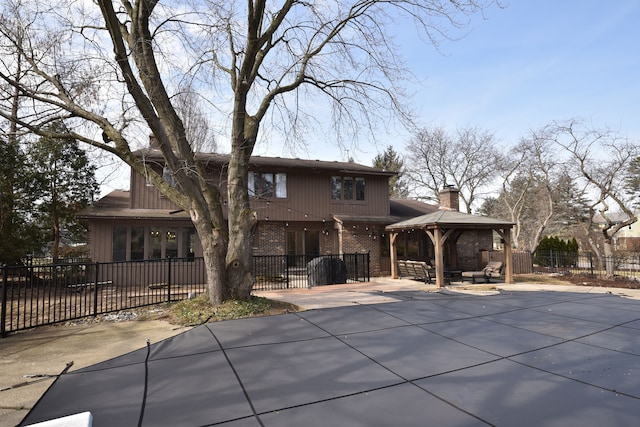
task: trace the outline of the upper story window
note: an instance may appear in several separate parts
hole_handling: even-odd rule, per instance
[[[351,177],[331,176],[331,196],[332,200],[348,200],[365,201],[365,179],[361,177]]]
[[[249,172],[249,178],[248,187],[250,196],[268,198],[287,198],[287,182],[286,173],[267,173]]]

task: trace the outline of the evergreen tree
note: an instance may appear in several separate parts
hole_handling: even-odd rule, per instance
[[[60,247],[63,236],[68,235],[71,240],[83,239],[86,229],[76,221],[76,214],[92,201],[98,190],[98,185],[95,176],[95,166],[91,164],[86,154],[80,147],[77,141],[72,139],[57,139],[42,137],[31,148],[30,159],[33,166],[40,197],[36,213],[40,226],[48,235],[48,240],[53,243],[52,248],[52,255],[55,260],[60,256]],[[63,125],[59,123],[53,125],[53,131],[58,133]]]
[[[17,265],[21,263],[21,259],[37,250],[42,242],[37,228],[33,226],[33,218],[31,214],[37,195],[33,184],[33,180],[29,173],[24,154],[17,139],[0,139],[0,264]]]
[[[398,174],[390,178],[389,183],[389,191],[391,197],[406,198],[409,193],[405,177],[404,162],[397,152],[396,152],[390,144],[383,153],[376,156],[373,161],[373,166],[384,171],[395,172]]]
[[[631,161],[626,179],[625,186],[628,193],[632,198],[635,202],[633,204],[633,208],[640,209],[640,157],[639,157]]]
[[[547,266],[552,265],[557,267],[560,266],[570,266],[575,264],[577,260],[577,255],[579,250],[579,246],[575,238],[565,240],[557,236],[546,236],[541,239],[536,252],[535,262],[540,265]]]

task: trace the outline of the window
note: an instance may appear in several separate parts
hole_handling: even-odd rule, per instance
[[[287,198],[286,179],[286,173],[267,173],[249,172],[248,186],[249,194],[250,196],[267,198]]]
[[[363,201],[365,200],[365,182],[364,178],[355,178],[355,195],[356,200]]]
[[[186,228],[188,229],[183,229],[182,250],[182,257],[189,258],[195,258],[195,249],[194,245],[195,241],[195,229],[191,228]]]
[[[149,246],[148,255],[147,259],[162,259],[162,238],[161,229],[151,228],[149,231]]]
[[[380,255],[382,257],[389,257],[390,255],[390,241],[387,233],[382,233],[379,235]]]
[[[130,256],[132,261],[139,261],[144,260],[144,240],[145,232],[144,227],[131,227],[131,251]]]
[[[274,178],[272,174],[260,174],[261,193],[260,193],[262,197],[273,197],[274,193]]]
[[[343,199],[346,200],[353,200],[354,198],[354,181],[352,177],[344,177],[343,180]]]
[[[112,261],[141,261],[147,259],[156,260],[168,257],[175,258],[183,257],[188,258],[195,258],[197,236],[193,227],[178,228],[148,227],[114,227],[112,234]]]
[[[349,177],[331,176],[331,200],[350,200],[365,201],[365,179],[360,177]]]
[[[342,181],[341,177],[333,176],[331,178],[331,196],[332,200],[341,200],[342,198]]]
[[[287,182],[286,175],[285,173],[277,173],[276,175],[275,173],[276,194],[276,198],[286,198],[287,196],[287,190],[286,186]]]
[[[173,228],[166,229],[165,255],[165,257],[178,258],[178,237],[177,230]]]
[[[113,231],[112,242],[112,260],[115,262],[122,261],[126,261],[127,234],[127,227],[114,227]]]

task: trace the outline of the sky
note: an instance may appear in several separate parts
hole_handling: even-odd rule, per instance
[[[459,40],[443,40],[437,49],[420,41],[411,26],[398,26],[395,36],[409,67],[420,81],[407,88],[413,94],[411,109],[423,126],[442,126],[452,132],[459,127],[476,126],[494,133],[498,143],[506,147],[517,142],[530,131],[556,120],[579,118],[598,128],[608,127],[640,142],[640,0],[500,0],[503,7],[492,6],[482,14],[474,15],[468,27],[457,33]],[[368,140],[358,141],[357,148],[345,153],[321,136],[310,138],[308,151],[294,153],[295,157],[313,159],[346,161],[350,156],[358,163],[371,165],[374,157],[390,145],[402,155],[411,136],[408,132],[399,130],[378,138],[378,143]],[[291,156],[274,143],[258,145],[254,155]],[[118,188],[127,184],[117,183]]]
[[[408,88],[413,93],[412,108],[423,126],[442,126],[451,131],[468,126],[475,126],[493,132],[501,145],[508,146],[517,142],[530,131],[556,120],[579,118],[598,128],[609,127],[640,142],[640,2],[636,0],[614,0],[605,2],[600,0],[501,0],[503,8],[493,6],[483,14],[472,17],[470,26],[458,34],[465,36],[458,40],[442,41],[438,50],[419,41],[414,31],[399,31],[397,36],[408,65],[422,82]],[[387,135],[388,141],[375,145],[367,141],[360,141],[358,149],[347,154],[359,163],[370,165],[374,157],[389,145],[402,154],[411,134],[399,132]],[[302,153],[298,156],[324,160],[347,160],[347,155],[318,141],[308,154]]]
[[[578,117],[597,126],[609,126],[631,137],[640,138],[639,106],[640,98],[640,2],[619,0],[607,1],[577,0],[512,0],[502,9],[494,7],[487,11],[484,17],[476,16],[469,34],[461,40],[442,43],[440,53],[414,45],[409,48],[412,68],[424,70],[425,83],[414,101],[424,122],[452,128],[475,125],[495,132],[499,140],[506,144],[517,142],[521,136],[552,121]]]

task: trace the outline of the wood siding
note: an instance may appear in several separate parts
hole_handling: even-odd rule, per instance
[[[165,209],[173,210],[178,208],[175,204],[161,194],[160,191],[153,186],[147,184],[146,178],[142,175],[134,171],[131,175],[130,183],[131,205],[133,209]]]
[[[331,199],[331,175],[322,173],[310,174],[287,172],[287,199],[252,199],[252,206],[258,214],[258,220],[303,221],[332,221],[332,214],[344,214],[366,216],[389,216],[388,177],[365,176],[365,201],[337,201]]]
[[[287,174],[287,198],[252,199],[252,208],[256,210],[259,220],[292,221],[327,221],[332,220],[332,214],[342,214],[366,216],[389,216],[388,176],[365,175],[365,201],[339,201],[331,200],[331,174],[319,172],[312,173],[294,170],[275,170],[271,172],[282,172]],[[176,205],[160,194],[156,188],[147,184],[145,178],[137,173],[132,173],[131,184],[132,209],[179,209]],[[224,184],[220,190],[225,194]],[[344,175],[357,177],[359,175]]]

